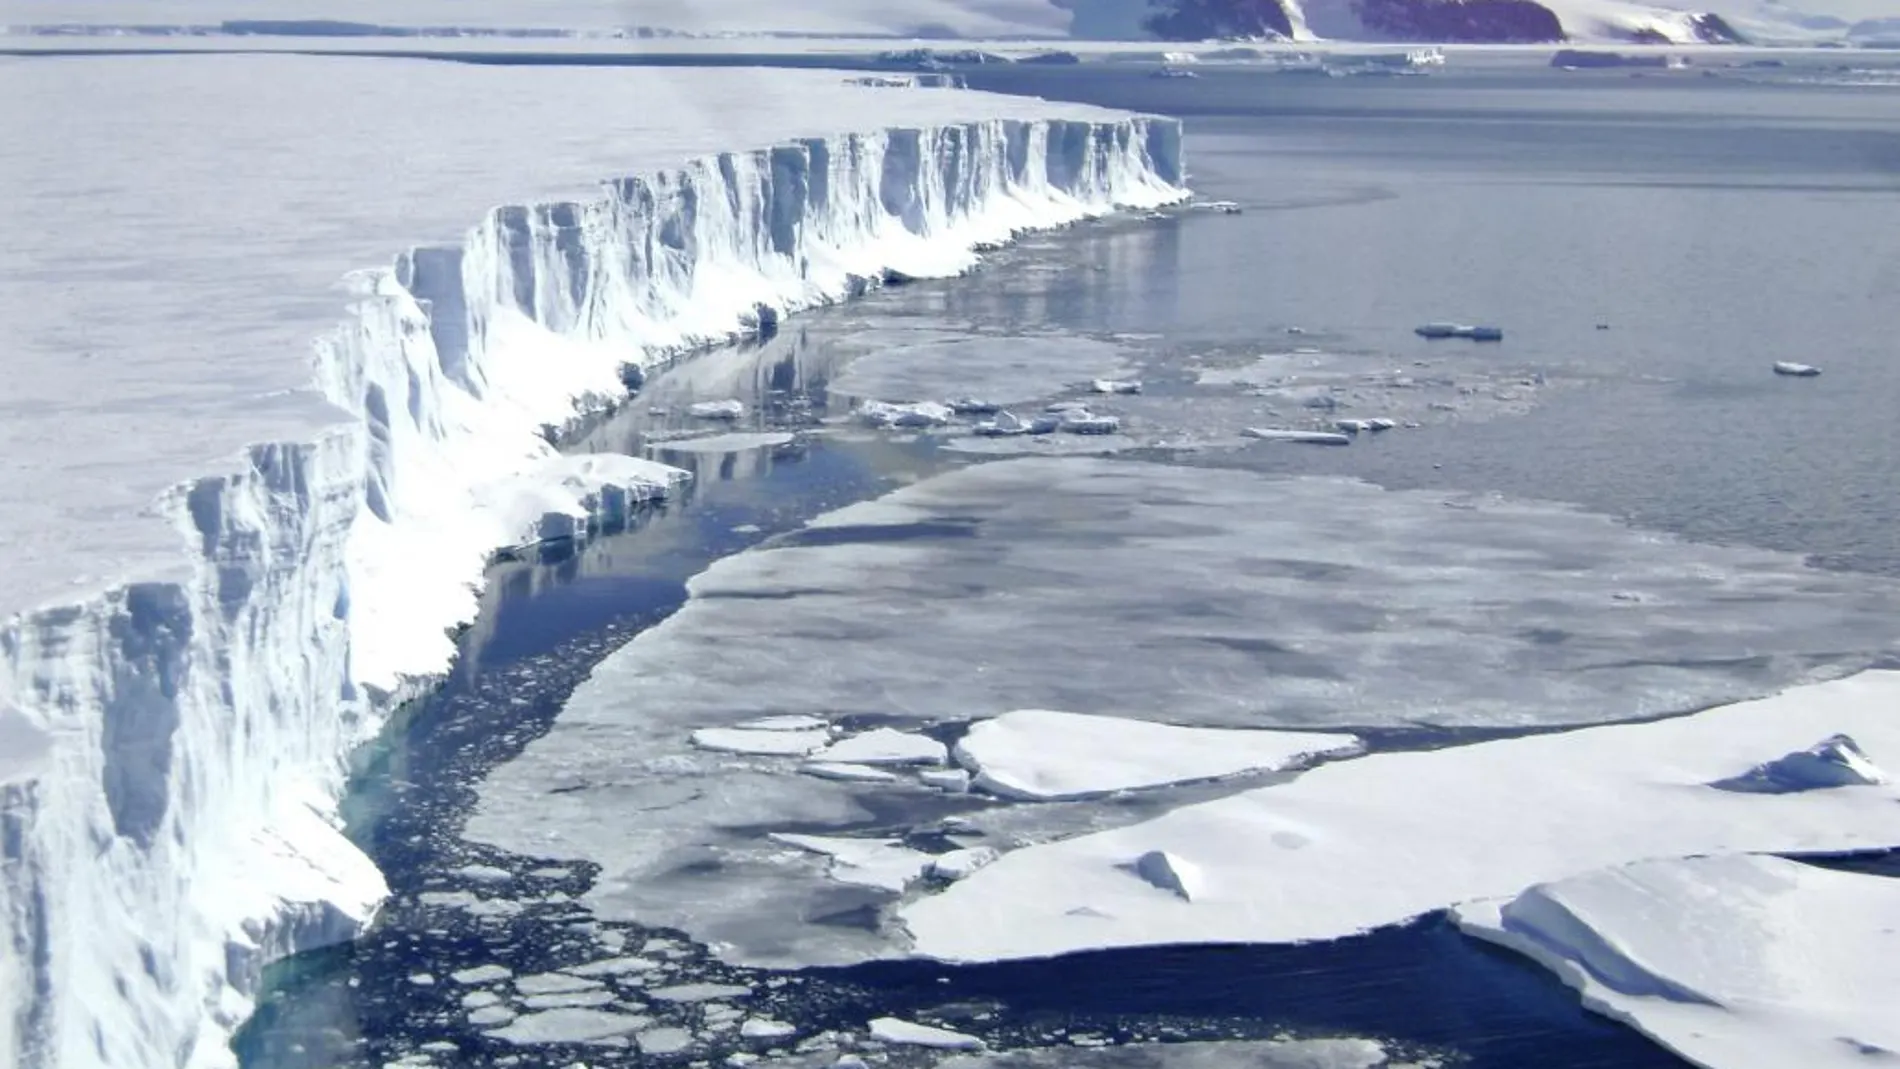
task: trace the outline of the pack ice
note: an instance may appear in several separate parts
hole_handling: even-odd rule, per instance
[[[1149,206],[1180,196],[1180,131],[1171,121],[973,93],[895,93],[844,86],[836,73],[487,67],[344,58],[153,56],[21,61],[0,65],[0,158],[13,213],[35,224],[11,232],[0,270],[0,316],[9,337],[0,432],[0,746],[0,1063],[25,1068],[223,1064],[264,962],[305,944],[348,936],[372,914],[384,888],[374,868],[335,828],[343,754],[377,730],[388,704],[449,663],[449,627],[472,616],[486,555],[501,544],[581,531],[597,516],[667,492],[677,472],[620,458],[557,459],[542,433],[621,391],[620,365],[729,335],[749,319],[839,298],[890,268],[915,277],[964,270],[976,245],[1126,205]]]

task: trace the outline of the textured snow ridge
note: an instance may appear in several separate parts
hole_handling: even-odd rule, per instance
[[[0,1063],[21,1068],[231,1064],[228,1033],[247,1014],[260,967],[295,948],[348,937],[371,916],[384,891],[380,875],[331,825],[345,754],[379,728],[383,709],[450,662],[448,628],[475,615],[481,570],[496,547],[576,532],[637,500],[664,494],[676,473],[604,457],[574,464],[556,458],[541,432],[623,392],[620,367],[852,293],[889,268],[911,276],[953,274],[971,265],[974,246],[1107,211],[1169,202],[1184,196],[1178,123],[1134,117],[1002,119],[842,135],[696,159],[679,169],[610,181],[593,199],[494,208],[456,245],[411,249],[390,268],[351,277],[349,317],[317,346],[317,385],[350,417],[313,440],[256,445],[241,471],[179,486],[160,505],[187,548],[175,569],[73,606],[25,613],[0,626],[0,996]]]

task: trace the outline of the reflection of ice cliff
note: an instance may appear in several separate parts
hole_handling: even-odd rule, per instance
[[[485,556],[540,525],[496,479],[547,494],[544,428],[621,391],[621,364],[730,333],[759,308],[791,309],[841,297],[891,267],[917,277],[963,270],[973,245],[1130,203],[1170,200],[1182,173],[1176,124],[974,93],[900,94],[843,87],[835,74],[678,72],[525,71],[271,57],[78,60],[3,73],[7,149],[33,151],[22,196],[45,224],[13,250],[46,270],[17,308],[21,389],[64,383],[42,406],[64,424],[54,440],[30,412],[0,428],[0,444],[31,463],[0,475],[0,543],[9,549],[0,638],[0,773],[0,1061],[19,1066],[221,1064],[264,962],[303,944],[346,936],[376,909],[381,879],[331,824],[345,752],[378,729],[386,701],[449,662],[446,628],[473,615]],[[343,326],[324,285],[414,240],[392,269],[353,276]],[[143,190],[126,212],[105,212],[72,188]],[[553,181],[579,191],[569,198],[483,210],[502,196],[530,194]],[[73,323],[107,372],[72,381]],[[350,110],[350,138],[303,138],[341,108]],[[442,122],[473,98],[488,102],[480,131]],[[803,133],[772,148],[710,155],[721,138],[758,146]],[[51,440],[98,443],[83,457],[48,450]],[[583,486],[550,507],[579,509],[598,492]],[[323,331],[313,391],[303,351]],[[630,176],[597,187],[580,180],[611,166]],[[692,106],[653,107],[685,91]]]

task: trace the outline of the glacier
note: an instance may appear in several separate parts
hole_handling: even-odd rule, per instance
[[[551,434],[623,395],[622,369],[726,337],[768,317],[857,293],[888,269],[923,277],[966,270],[977,246],[1126,206],[1147,208],[1184,197],[1180,128],[1171,120],[980,93],[870,90],[845,86],[835,72],[499,68],[407,61],[271,56],[18,60],[0,66],[0,150],[18,215],[36,219],[0,256],[0,317],[12,342],[0,415],[0,787],[0,1058],[19,1068],[230,1065],[228,1042],[268,961],[301,947],[348,937],[375,914],[383,880],[337,826],[346,755],[453,657],[450,629],[474,616],[483,566],[497,547],[585,529],[590,517],[665,494],[683,473],[623,457],[558,458]]]

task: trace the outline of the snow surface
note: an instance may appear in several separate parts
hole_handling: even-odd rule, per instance
[[[953,274],[971,264],[971,246],[1110,208],[1170,200],[1180,176],[1178,125],[1093,109],[965,92],[899,94],[846,87],[830,72],[525,68],[292,56],[153,57],[0,63],[0,156],[14,213],[36,224],[10,236],[0,264],[0,319],[9,329],[8,392],[0,404],[0,489],[0,736],[29,757],[9,760],[1,783],[20,863],[0,889],[0,1052],[29,1069],[82,1050],[114,1063],[221,1065],[263,963],[300,945],[348,936],[384,893],[375,871],[328,825],[348,749],[377,730],[385,702],[449,663],[449,626],[473,616],[483,562],[533,514],[500,486],[519,479],[571,510],[612,482],[555,462],[542,431],[621,391],[620,364],[735,331],[760,303],[785,310],[844,295],[856,276]],[[125,971],[144,952],[165,967]]]
[[[1842,852],[1900,845],[1894,814],[1900,789],[1888,784],[1768,795],[1725,791],[1708,785],[1814,737],[1845,729],[1873,754],[1900,753],[1900,672],[1868,673],[1669,720],[1592,728],[1421,752],[1381,754],[1325,765],[1294,780],[1179,809],[1144,823],[1014,851],[940,893],[904,906],[899,915],[920,954],[951,960],[1026,958],[1106,946],[1204,942],[1286,942],[1341,937],[1475,899],[1508,895],[1531,885],[1647,858],[1735,852]],[[1131,877],[1125,868],[1153,850],[1183,859],[1200,874],[1190,902]]]
[[[957,761],[973,772],[976,786],[1007,797],[1040,800],[1071,798],[1251,772],[1280,770],[1318,756],[1355,752],[1361,743],[1352,735],[1194,728],[1111,717],[1042,710],[1018,710],[975,724],[955,747]]]
[[[1900,879],[1833,871],[1773,857],[1733,855],[1643,862],[1534,886],[1512,899],[1466,904],[1453,914],[1462,930],[1526,954],[1581,992],[1586,1007],[1631,1025],[1695,1064],[1713,1069],[1859,1069],[1900,1059],[1900,924]]]

